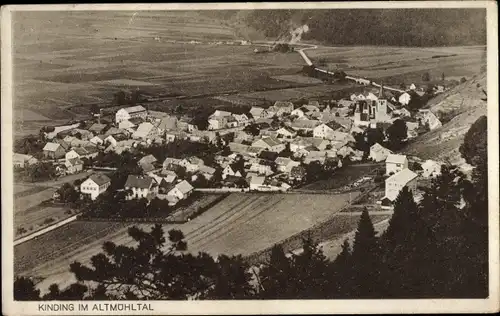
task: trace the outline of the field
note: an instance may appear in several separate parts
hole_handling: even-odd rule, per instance
[[[349,199],[348,194],[334,195],[310,194],[243,194],[237,193],[231,195],[198,217],[185,224],[171,225],[164,225],[164,230],[179,229],[185,233],[189,252],[205,251],[213,255],[225,253],[247,255],[266,248],[286,238],[325,220],[340,210]],[[120,244],[131,244],[132,240],[127,234],[127,229],[131,224],[77,221],[15,247],[15,272],[48,278],[44,284],[49,285],[54,281],[66,284],[71,280],[72,275],[68,271],[69,264],[75,260],[88,263],[91,256],[101,251],[103,241],[113,241]],[[138,225],[148,230],[151,225]]]
[[[333,70],[338,69],[343,70],[350,75],[382,80],[384,84],[395,85],[415,83],[416,84],[422,83],[422,76],[423,72],[429,72],[432,80],[440,80],[443,72],[447,79],[454,79],[458,80],[462,77],[469,78],[480,72],[481,67],[486,64],[486,47],[446,47],[426,48],[404,47],[321,47],[314,50],[308,50],[307,53],[314,63]]]
[[[252,46],[226,45],[214,45],[215,41],[235,40],[234,31],[216,20],[211,20],[194,12],[129,12],[96,12],[89,14],[80,12],[50,13],[42,18],[31,12],[20,12],[13,15],[14,27],[14,84],[15,129],[18,135],[36,132],[43,125],[66,122],[71,119],[84,118],[88,113],[73,108],[95,103],[101,105],[111,102],[116,91],[141,89],[145,94],[153,96],[169,94],[190,95],[223,93],[229,91],[251,91],[270,88],[287,88],[305,84],[271,78],[274,76],[293,75],[300,71],[303,65],[300,56],[294,53],[285,54],[275,53],[254,55]],[[190,44],[191,40],[204,41],[198,44]]]

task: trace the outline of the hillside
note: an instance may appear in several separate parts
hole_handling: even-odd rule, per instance
[[[482,115],[487,115],[487,104],[483,90],[486,90],[486,74],[476,76],[437,97],[429,102],[429,108],[435,113],[440,113],[444,115],[450,114],[455,116],[440,128],[429,132],[416,139],[405,151],[408,154],[417,156],[423,159],[430,159],[442,161],[449,161],[455,164],[462,165],[464,162],[458,150],[460,145],[463,141],[464,136],[472,124]]]
[[[303,35],[302,39],[310,41],[333,45],[369,45],[414,46],[420,47],[439,46],[486,45],[486,9],[348,9],[322,10],[255,10],[233,11],[207,11],[202,14],[227,21],[235,27],[242,36],[247,28],[256,30],[269,39],[274,39],[287,32],[304,24],[308,25],[309,31]],[[252,31],[248,39],[255,40],[251,35],[257,33]]]

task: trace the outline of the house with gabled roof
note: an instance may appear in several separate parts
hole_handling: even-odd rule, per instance
[[[280,116],[284,114],[284,113],[291,114],[291,113],[294,109],[293,103],[292,102],[280,101],[276,101],[273,106],[272,109],[276,114],[276,115]]]
[[[94,200],[101,194],[107,190],[111,183],[111,179],[105,175],[96,173],[92,175],[80,184],[80,193],[89,195],[92,200]]]
[[[278,138],[291,139],[295,138],[297,136],[297,132],[293,129],[292,128],[287,126],[282,126],[284,127],[279,128],[276,132]]]
[[[302,119],[296,119],[291,123],[291,127],[295,130],[299,131],[300,130],[305,132],[309,131],[313,131],[314,128],[320,124],[320,122],[316,120],[310,120],[306,119],[300,120]]]
[[[52,142],[47,142],[43,149],[44,156],[47,158],[52,159],[57,159],[61,158],[65,156],[66,151],[61,144]]]
[[[245,126],[249,124],[250,122],[250,121],[249,117],[245,114],[232,114],[232,115],[237,122],[238,126]]]
[[[142,122],[138,127],[136,131],[132,134],[132,138],[137,139],[145,140],[152,139],[159,134],[157,129],[152,123],[148,122]]]
[[[277,139],[273,137],[261,137],[263,138],[257,140],[252,143],[252,147],[258,147],[263,148],[269,151],[276,152],[278,153],[284,150],[286,146],[281,142]]]
[[[144,121],[147,117],[147,110],[142,106],[131,106],[133,107],[128,107],[120,109],[116,112],[115,117],[115,122],[118,124],[123,121],[132,119],[133,118],[142,118]]]
[[[286,173],[290,173],[291,172],[293,167],[301,165],[300,164],[300,162],[296,161],[293,160],[287,157],[277,157],[275,161],[278,171]]]
[[[376,162],[386,161],[387,157],[391,154],[392,154],[392,151],[384,147],[378,143],[376,143],[370,147],[370,151],[369,158],[370,159]]]
[[[187,198],[193,191],[193,187],[188,181],[184,180],[175,185],[167,194],[168,195],[173,196],[180,200]]]
[[[102,133],[106,129],[107,125],[105,124],[94,123],[87,129],[95,135],[98,135]]]
[[[389,154],[386,159],[386,174],[388,175],[397,173],[402,170],[408,168],[408,160],[406,156],[405,155],[393,154]]]
[[[418,175],[412,171],[407,168],[399,171],[391,176],[385,180],[385,196],[381,199],[382,207],[392,207],[393,202],[396,200],[399,194],[404,187],[407,187],[414,195],[416,191]]]
[[[28,155],[16,153],[14,153],[13,156],[13,165],[16,167],[23,168],[27,165],[30,165],[35,164],[39,161],[31,155]]]
[[[160,135],[168,131],[175,130],[177,130],[178,120],[176,117],[172,116],[165,116],[167,117],[162,117],[156,126]]]
[[[262,116],[262,114],[265,109],[261,107],[259,107],[253,106],[250,110],[249,112],[255,120],[261,118]]]
[[[126,182],[124,186],[126,190],[131,192],[128,196],[128,199],[132,199],[151,198],[155,196],[158,192],[158,185],[156,181],[152,177],[148,176],[138,175],[129,175]]]
[[[79,158],[73,158],[71,159],[67,159],[64,164],[66,168],[66,173],[69,174],[74,174],[83,171],[83,163],[81,159]]]

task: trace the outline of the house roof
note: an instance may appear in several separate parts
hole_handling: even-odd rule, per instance
[[[89,131],[90,131],[94,132],[99,133],[104,129],[106,128],[106,124],[103,124],[95,123],[89,127]]]
[[[215,111],[210,116],[210,118],[220,117],[231,116],[232,114],[232,113],[228,111],[217,110]]]
[[[125,187],[135,188],[148,189],[152,187],[154,179],[148,176],[129,175],[125,184]]]
[[[150,111],[152,110],[148,111],[148,116],[154,118],[162,118],[168,116],[168,113],[157,111]]]
[[[308,103],[308,105],[316,107],[319,107],[320,106],[319,101],[314,100],[310,100]]]
[[[124,108],[121,110],[123,110],[130,114],[133,113],[142,112],[147,110],[142,106],[133,106],[131,107]]]
[[[141,159],[137,162],[141,164],[142,163],[153,163],[157,161],[157,160],[154,156],[150,154],[150,155],[145,156],[141,158]]]
[[[274,103],[274,107],[277,108],[286,108],[291,107],[293,110],[293,103],[291,102],[281,101],[277,101]]]
[[[404,155],[393,154],[389,154],[386,160],[386,163],[393,163],[402,164],[405,162],[406,158],[406,156]]]
[[[94,174],[90,176],[89,179],[96,183],[96,184],[100,186],[111,181],[109,177],[103,174]]]
[[[386,179],[386,181],[391,182],[405,183],[405,184],[417,177],[418,175],[414,172],[407,168],[404,169]]]
[[[167,157],[164,161],[163,164],[164,165],[172,164],[177,165],[180,163],[181,159]]]
[[[61,145],[57,143],[48,142],[48,144],[47,142],[43,149],[45,151],[56,151]]]
[[[231,151],[236,152],[245,152],[247,151],[249,146],[240,143],[234,142],[230,142],[228,145]]]
[[[177,189],[183,193],[184,195],[192,190],[193,190],[193,186],[188,182],[185,180],[182,181],[176,185]]]
[[[275,159],[275,163],[279,165],[286,165],[292,161],[290,158],[286,157],[278,157]]]
[[[133,135],[135,137],[145,138],[151,131],[154,127],[150,122],[144,122],[139,125],[136,131]]]
[[[214,174],[216,170],[217,169],[204,165],[203,165],[199,167],[199,171],[203,173],[212,174]]]
[[[250,180],[250,183],[256,185],[263,185],[265,181],[266,178],[262,176],[252,176]]]
[[[178,120],[176,117],[170,116],[165,117],[161,118],[161,120],[158,125],[158,128],[165,130],[174,129],[178,126],[177,125]]]
[[[251,114],[254,116],[259,116],[264,110],[264,108],[258,107],[252,107],[249,112]]]
[[[291,127],[294,128],[307,128],[312,129],[318,125],[320,124],[320,122],[316,120],[309,120],[305,119],[307,120],[295,120],[291,123]]]
[[[370,151],[374,151],[379,152],[384,151],[391,152],[390,150],[384,147],[378,143],[376,143],[370,147]]]
[[[67,165],[73,165],[71,166],[79,165],[83,164],[82,160],[78,158],[72,158],[74,159],[70,159],[66,161]]]
[[[129,122],[130,122],[135,125],[138,125],[142,123],[143,121],[144,123],[144,119],[141,117],[135,117],[130,119],[129,118]]]
[[[262,137],[264,138],[260,139],[270,146],[276,146],[281,144],[281,142],[280,142],[276,139],[272,137]]]
[[[288,126],[284,126],[280,128],[276,131],[279,133],[280,131],[285,132],[285,131],[291,134],[295,134],[296,132],[295,130]]]

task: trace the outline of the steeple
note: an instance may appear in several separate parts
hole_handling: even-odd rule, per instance
[[[385,98],[384,97],[383,85],[383,81],[380,85],[380,89],[378,98],[381,99]]]

